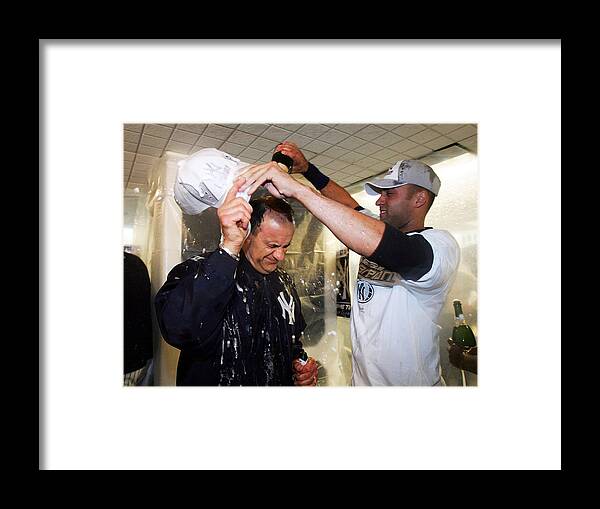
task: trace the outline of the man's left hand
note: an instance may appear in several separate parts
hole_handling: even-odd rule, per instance
[[[250,196],[257,190],[260,185],[264,185],[271,194],[278,198],[285,198],[294,197],[294,194],[306,187],[292,177],[287,172],[283,172],[277,163],[271,162],[270,163],[253,165],[244,171],[240,176],[245,178],[245,182],[239,191],[246,191]]]

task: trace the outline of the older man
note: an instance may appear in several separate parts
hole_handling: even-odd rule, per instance
[[[306,324],[302,315],[300,302],[291,277],[277,266],[285,256],[295,230],[292,208],[285,200],[270,196],[248,202],[237,195],[244,180],[238,180],[231,188],[218,212],[222,233],[222,242],[217,250],[205,256],[193,257],[172,269],[166,282],[156,295],[155,302],[159,326],[166,342],[181,350],[177,373],[177,385],[299,385],[317,385],[317,367],[316,360],[306,357],[301,339]]]

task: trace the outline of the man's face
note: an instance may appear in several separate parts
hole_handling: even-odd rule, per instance
[[[386,190],[383,190],[375,204],[380,208],[380,219],[385,222],[397,228],[401,229],[411,221],[412,217],[412,198],[415,191],[408,185],[398,187]]]
[[[283,215],[267,210],[257,231],[250,234],[244,245],[244,252],[246,257],[257,271],[263,274],[268,274],[276,270],[279,262],[283,261],[288,248],[292,240],[295,228]]]

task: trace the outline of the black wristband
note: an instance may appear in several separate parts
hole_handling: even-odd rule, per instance
[[[303,174],[306,179],[313,184],[316,189],[320,190],[326,186],[329,182],[330,178],[323,174],[316,166],[309,162],[307,171]]]

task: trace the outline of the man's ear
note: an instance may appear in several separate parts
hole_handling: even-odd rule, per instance
[[[418,209],[419,208],[426,205],[427,204],[427,200],[426,191],[424,190],[420,190],[415,193],[415,205]]]

